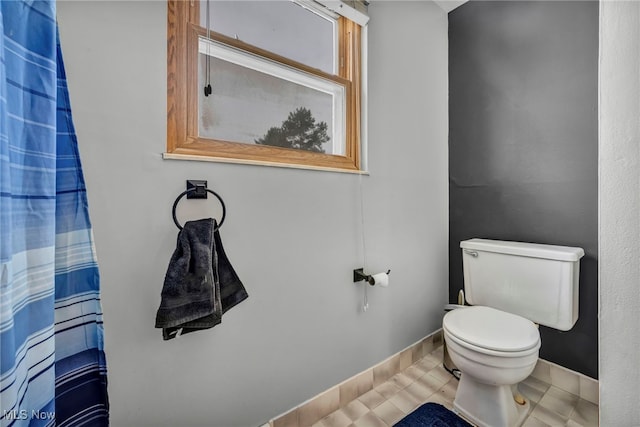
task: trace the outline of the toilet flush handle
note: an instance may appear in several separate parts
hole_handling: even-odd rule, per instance
[[[478,257],[478,253],[477,251],[473,251],[465,249],[464,252],[469,255],[473,257]]]

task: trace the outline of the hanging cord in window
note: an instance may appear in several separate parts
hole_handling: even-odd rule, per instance
[[[211,38],[210,37],[210,0],[206,0],[206,16],[207,38],[207,52],[205,64],[205,79],[204,94],[207,98],[212,92],[212,88],[210,82],[210,53],[209,51]]]
[[[366,259],[365,227],[364,212],[364,194],[362,182],[362,175],[359,175],[360,198],[361,222],[361,237],[362,249],[363,265],[366,269],[367,266]],[[367,290],[369,286],[364,286],[364,295],[362,308],[363,312],[367,312],[369,305],[368,299]]]

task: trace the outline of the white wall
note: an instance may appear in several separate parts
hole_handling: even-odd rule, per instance
[[[369,176],[364,176],[229,164],[162,160],[166,123],[166,2],[117,2],[79,1],[58,3],[58,18],[101,271],[112,426],[255,426],[394,353],[440,327],[443,306],[447,301],[448,264],[447,105],[447,19],[444,12],[431,2],[374,2],[370,7],[369,102]],[[228,254],[251,297],[227,313],[218,327],[165,343],[153,325],[166,266],[174,247],[177,230],[171,221],[171,203],[184,188],[185,179],[204,179],[223,196],[229,212],[221,234]],[[352,269],[361,266],[365,255],[369,272],[392,268],[391,287],[369,289],[370,309],[364,314],[361,309],[363,285],[352,284]],[[362,250],[361,185],[364,191],[366,255]],[[216,208],[212,200],[204,211]]]
[[[600,426],[640,426],[640,398],[636,389],[640,383],[640,332],[640,264],[640,145],[640,3],[633,1],[601,1],[600,6],[600,43],[599,170],[600,225],[599,236],[600,312],[599,334]]]

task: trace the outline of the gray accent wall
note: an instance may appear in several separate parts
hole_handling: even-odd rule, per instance
[[[540,357],[594,378],[598,377],[598,2],[472,1],[449,13],[449,194],[450,198],[449,233],[450,280],[449,297],[452,303],[463,284],[460,241],[476,237],[583,247],[586,254],[581,263],[579,307],[579,318],[572,330],[566,333],[541,326],[542,345]]]

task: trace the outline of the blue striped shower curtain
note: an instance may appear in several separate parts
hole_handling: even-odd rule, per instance
[[[108,426],[108,407],[101,307],[99,297],[99,275],[88,212],[86,193],[71,113],[65,73],[57,34],[55,1],[0,1],[0,181],[0,426]]]

